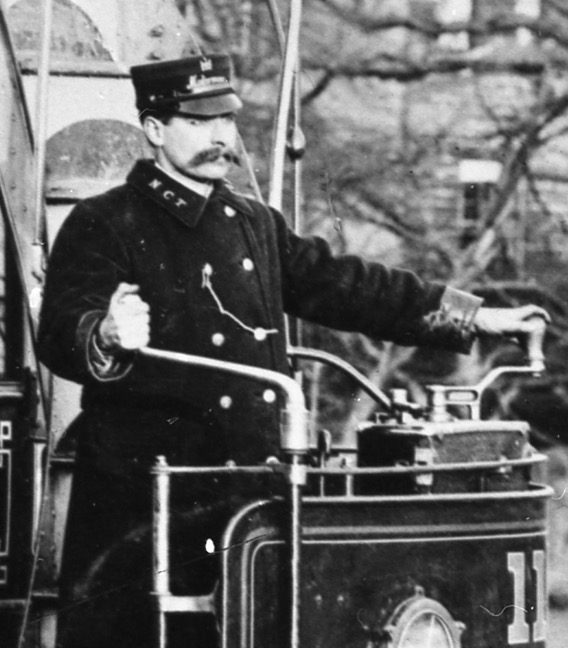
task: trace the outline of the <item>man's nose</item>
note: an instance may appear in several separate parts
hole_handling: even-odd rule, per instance
[[[212,138],[212,142],[217,145],[227,145],[229,140],[230,126],[226,119],[220,118],[213,119],[211,136]]]

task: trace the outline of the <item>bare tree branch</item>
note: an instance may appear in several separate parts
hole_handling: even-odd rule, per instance
[[[568,8],[563,0],[543,0],[543,5],[548,6],[546,7],[552,8],[561,15],[568,18]]]
[[[502,14],[482,20],[478,19],[467,22],[455,22],[447,23],[438,21],[434,17],[429,18],[390,13],[378,16],[373,16],[364,11],[357,11],[342,0],[319,0],[322,4],[332,11],[336,16],[346,23],[357,26],[364,33],[389,30],[396,28],[402,28],[434,38],[444,33],[466,32],[471,36],[484,36],[511,33],[522,27],[531,31],[541,38],[551,38],[562,45],[568,45],[568,35],[557,22],[546,18],[534,19],[524,15],[512,13]],[[554,3],[556,9],[565,16],[566,9]]]
[[[312,87],[307,93],[302,96],[301,101],[302,105],[307,105],[313,101],[325,91],[333,79],[336,75],[334,71],[330,70],[324,70],[317,82]]]
[[[459,277],[458,281],[462,286],[466,286],[485,271],[495,254],[495,245],[498,240],[498,230],[511,213],[510,200],[521,177],[526,177],[529,157],[540,145],[540,134],[543,128],[562,115],[568,108],[568,96],[564,96],[553,104],[546,110],[537,115],[505,162],[503,171],[495,193],[495,198],[490,204],[482,223],[482,233],[477,242],[470,246],[456,267],[456,273]]]
[[[548,219],[552,219],[553,215],[551,211],[543,198],[537,185],[536,179],[534,175],[531,171],[528,165],[526,175],[527,184],[530,193],[541,210],[543,217]]]

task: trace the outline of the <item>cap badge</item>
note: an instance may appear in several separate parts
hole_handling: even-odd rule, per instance
[[[224,87],[229,88],[229,83],[227,78],[222,76],[209,76],[193,74],[188,77],[187,81],[186,90],[192,93],[206,92],[211,89],[212,86]]]
[[[213,63],[211,59],[207,58],[204,58],[200,60],[200,68],[202,72],[212,71],[213,67]]]

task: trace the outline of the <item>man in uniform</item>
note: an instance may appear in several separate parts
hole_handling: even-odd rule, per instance
[[[426,344],[467,353],[475,334],[514,334],[530,329],[533,315],[547,316],[538,307],[492,310],[480,307],[481,299],[445,286],[424,282],[410,272],[391,269],[350,256],[334,257],[324,240],[300,237],[290,231],[281,213],[233,192],[224,180],[234,159],[237,134],[235,118],[242,105],[231,84],[229,57],[219,55],[140,65],[131,69],[143,129],[156,157],[136,162],[124,185],[77,204],[60,231],[50,258],[40,328],[40,351],[43,362],[58,375],[83,384],[82,413],[72,426],[77,442],[77,459],[62,571],[61,645],[70,648],[152,646],[148,607],[150,560],[144,548],[133,571],[125,568],[119,548],[126,543],[132,556],[143,543],[151,511],[148,469],[158,454],[174,464],[209,465],[233,460],[240,464],[258,463],[278,453],[278,397],[273,391],[248,380],[161,362],[135,352],[145,345],[288,372],[284,314],[406,345]],[[214,487],[185,490],[188,505],[207,510],[219,499]],[[215,633],[207,619],[186,628],[198,648],[215,645]],[[214,570],[199,558],[191,578],[207,591],[214,579]],[[210,530],[193,545],[194,557],[201,557]]]

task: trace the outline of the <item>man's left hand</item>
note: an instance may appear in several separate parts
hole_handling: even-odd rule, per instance
[[[480,308],[477,313],[474,319],[474,325],[477,335],[496,336],[502,335],[511,336],[529,334],[537,330],[543,326],[543,322],[550,323],[551,319],[546,310],[533,304],[515,308]]]

